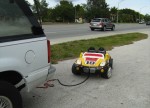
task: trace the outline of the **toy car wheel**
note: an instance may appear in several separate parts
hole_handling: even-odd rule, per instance
[[[102,74],[101,75],[102,77],[108,79],[112,76],[112,68],[110,67]]]
[[[109,61],[109,65],[113,70],[113,60],[112,57]]]
[[[77,71],[76,69],[76,65],[74,63],[72,66],[72,73],[76,75],[80,75],[81,74],[78,69]]]
[[[20,94],[18,90],[14,86],[9,83],[4,81],[0,81],[0,108],[22,108],[22,99]]]

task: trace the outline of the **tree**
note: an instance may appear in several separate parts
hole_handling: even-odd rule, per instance
[[[76,18],[80,18],[81,16],[81,18],[85,17],[85,11],[83,7],[84,6],[82,6],[78,4],[78,5],[75,6],[76,16]]]
[[[150,21],[150,15],[148,14],[147,13],[144,17],[145,21]]]
[[[88,20],[91,20],[92,18],[99,17],[104,17],[109,18],[110,16],[108,4],[104,1],[106,0],[88,0],[87,3],[87,8],[86,6],[87,10],[86,8],[87,12],[86,16]]]
[[[120,18],[119,17],[119,22],[126,22],[130,23],[137,22],[137,20],[139,17],[139,13],[131,9],[125,8],[127,9],[123,9],[119,10],[119,14]]]
[[[117,18],[116,19],[117,15],[117,8],[116,7],[112,7],[110,10],[110,17],[113,22],[116,22]]]
[[[75,10],[73,6],[72,2],[64,1],[60,1],[60,5],[57,5],[54,9],[52,13],[53,17],[53,19],[56,19],[56,21],[71,22],[73,22],[75,17]]]
[[[41,1],[40,0],[35,0],[36,1],[36,4],[33,5],[32,7],[32,9],[34,13],[37,13],[38,10],[39,10],[39,14],[40,16],[39,16],[41,18],[42,21],[47,21],[48,19],[47,15],[48,15],[48,3],[46,2],[46,0],[41,0]],[[36,8],[36,6],[38,7]],[[37,10],[37,9],[39,9]]]

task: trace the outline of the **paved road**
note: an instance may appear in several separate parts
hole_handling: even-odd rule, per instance
[[[133,44],[117,47],[110,51],[109,52],[114,59],[114,64],[113,75],[109,80],[105,79],[94,76],[90,77],[90,79],[83,84],[78,86],[69,88],[61,86],[56,82],[53,82],[55,86],[47,89],[35,89],[30,93],[23,93],[24,108],[149,108],[150,106],[150,56],[150,37],[149,38],[141,41],[136,42]],[[55,66],[57,70],[56,73],[55,78],[59,78],[62,82],[68,84],[72,84],[77,83],[85,79],[85,76],[76,76],[71,73],[71,66],[75,60],[68,60],[60,62]],[[138,31],[141,32],[146,33],[150,36],[150,32],[147,29]]]
[[[104,32],[99,30],[93,31],[92,32],[89,28],[89,24],[87,23],[83,24],[70,24],[54,25],[44,25],[43,27],[46,34],[51,41],[51,44],[61,43],[63,42],[75,40],[86,39],[99,37],[111,35],[116,34],[125,33],[134,32],[132,31],[137,32],[140,30],[145,29],[149,30],[150,28],[150,26],[146,26],[145,24],[116,24],[116,29],[117,30],[113,31],[108,30]]]
[[[93,31],[90,30],[89,25],[90,24],[86,23],[84,24],[70,24],[54,25],[44,25],[43,27],[45,32],[49,39],[56,39],[61,38],[72,37],[76,37],[86,35],[93,35],[102,34],[108,33],[113,31],[108,30],[104,33],[104,32],[99,30]],[[116,24],[116,28],[115,32],[125,31],[129,30],[133,30],[137,31],[139,29],[145,29],[150,28],[150,26],[146,26],[145,24]]]

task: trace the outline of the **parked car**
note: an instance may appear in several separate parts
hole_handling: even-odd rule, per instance
[[[81,52],[80,57],[76,60],[72,66],[72,73],[76,75],[79,75],[83,73],[88,73],[101,75],[104,78],[109,79],[111,77],[112,73],[113,64],[113,60],[112,58],[106,50],[102,47],[101,47],[97,50],[94,49],[96,48],[90,47],[87,52]]]
[[[148,21],[147,20],[146,25],[150,25],[150,21]]]
[[[145,21],[140,21],[139,24],[145,24]]]
[[[33,14],[28,6],[25,1],[26,0],[0,0],[0,108],[22,108],[22,98],[20,92],[23,89],[28,92],[32,90],[35,87],[51,77],[54,73],[55,72],[55,68],[51,65],[50,54],[51,54],[50,47],[50,42],[45,35],[41,26],[33,15]]]
[[[94,18],[90,23],[90,28],[93,32],[95,29],[102,29],[104,31],[107,29],[111,29],[113,32],[115,29],[115,24],[111,22],[108,18]]]

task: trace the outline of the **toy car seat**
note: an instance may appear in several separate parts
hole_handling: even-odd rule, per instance
[[[98,53],[101,53],[105,55],[106,54],[106,50],[102,47],[101,46],[98,50]]]
[[[90,47],[89,49],[88,47],[88,52],[96,52],[95,48],[94,47]]]

